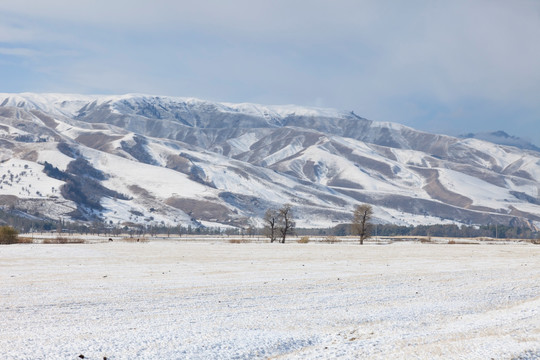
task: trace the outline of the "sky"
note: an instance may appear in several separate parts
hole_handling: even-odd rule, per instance
[[[350,111],[371,120],[396,122],[425,131],[454,135],[502,130],[540,144],[540,0],[454,0],[450,1],[328,0],[205,0],[193,1],[171,0],[98,0],[87,1],[61,0],[18,0],[0,2],[0,92],[51,92],[93,94],[118,94],[133,93],[193,97],[215,101],[297,105],[327,107]]]

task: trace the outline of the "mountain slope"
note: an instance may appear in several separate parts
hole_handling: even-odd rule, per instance
[[[88,221],[97,218],[115,223],[218,225],[223,224],[235,226],[260,225],[265,210],[289,202],[294,206],[299,226],[320,227],[349,221],[354,205],[365,202],[373,204],[378,221],[402,224],[447,223],[481,224],[494,223],[528,225],[533,226],[540,221],[540,154],[470,138],[462,139],[422,132],[398,124],[373,122],[351,113],[325,109],[245,104],[214,103],[195,99],[136,95],[112,96],[88,96],[53,94],[0,94],[0,179],[0,199],[5,206],[16,207],[36,216],[69,217]]]
[[[514,146],[524,150],[532,150],[540,153],[540,148],[528,141],[518,137],[512,136],[503,131],[494,131],[496,132],[482,133],[471,133],[464,135],[459,136],[462,138],[473,138],[488,141],[497,144],[510,146]]]

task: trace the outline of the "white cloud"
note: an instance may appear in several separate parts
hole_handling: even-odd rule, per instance
[[[25,42],[29,41],[35,37],[34,33],[31,29],[25,28],[8,23],[5,20],[1,15],[0,17],[0,43],[8,43]]]
[[[23,57],[33,57],[39,54],[40,53],[35,50],[26,48],[4,48],[0,47],[0,55],[18,56]]]

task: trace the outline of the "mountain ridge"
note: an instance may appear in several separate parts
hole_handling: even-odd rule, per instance
[[[463,138],[473,138],[487,141],[495,143],[501,145],[514,146],[524,150],[530,150],[540,152],[540,148],[529,141],[522,138],[510,135],[505,132],[501,130],[492,132],[472,133],[465,134],[458,137]]]
[[[27,190],[33,182],[21,175],[19,182],[28,182],[27,186],[1,183],[0,196],[15,196],[18,209],[45,216],[38,208],[47,207],[51,216],[62,216],[87,221],[97,218],[120,224],[181,223],[212,226],[260,226],[265,209],[289,202],[295,207],[300,227],[325,227],[349,221],[354,205],[365,202],[374,205],[377,222],[404,224],[442,223],[477,224],[497,223],[536,226],[540,221],[539,190],[540,154],[470,138],[464,139],[419,131],[396,123],[373,122],[346,111],[294,106],[218,103],[198,99],[140,95],[103,96],[24,93],[20,94],[0,94],[0,143],[2,147],[0,176],[9,174],[5,164],[30,168],[42,173],[45,162],[69,174],[70,179],[84,178],[85,173],[70,164],[83,159],[94,169],[106,175],[98,184],[110,191],[98,190],[99,208],[92,208],[80,203],[74,195],[65,196],[67,185],[49,180],[56,192],[39,196]]]

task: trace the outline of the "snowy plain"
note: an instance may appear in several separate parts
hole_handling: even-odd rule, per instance
[[[540,359],[540,246],[521,243],[498,245],[423,244],[410,242],[376,245],[310,243],[306,244],[230,243],[222,241],[190,242],[161,240],[145,242],[113,242],[86,244],[20,244],[0,247],[0,351],[2,359],[79,359],[80,354],[89,359],[334,359]]]

